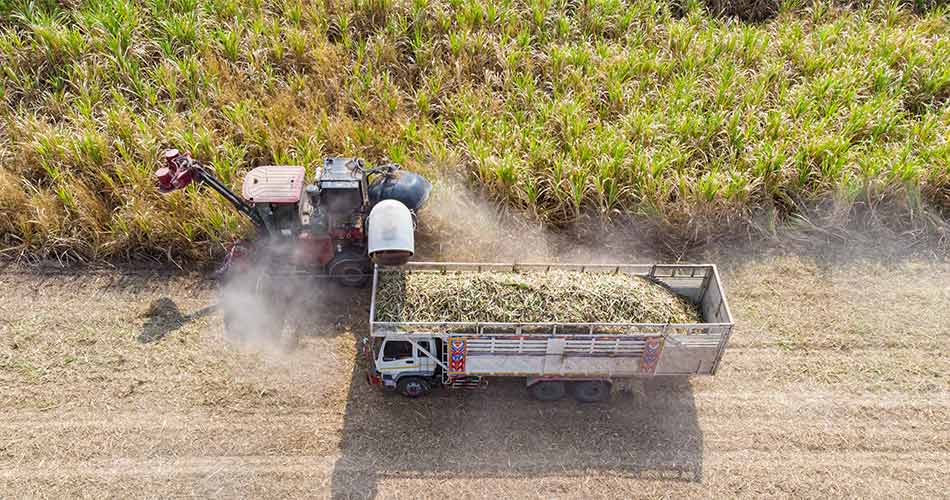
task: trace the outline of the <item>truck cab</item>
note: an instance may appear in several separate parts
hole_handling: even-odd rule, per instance
[[[373,338],[368,353],[371,360],[368,377],[371,383],[376,383],[410,396],[420,396],[430,391],[439,366],[432,357],[439,358],[441,345],[439,339],[431,337],[408,339],[404,336]]]

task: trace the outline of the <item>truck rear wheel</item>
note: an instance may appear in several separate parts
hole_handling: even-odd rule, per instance
[[[587,403],[605,401],[610,398],[611,386],[609,382],[601,380],[595,380],[591,381],[583,381],[572,383],[572,392],[574,397],[577,401]]]
[[[561,381],[542,381],[534,384],[529,389],[534,398],[543,401],[555,401],[564,397],[566,393],[565,383]]]
[[[397,391],[404,396],[412,398],[417,398],[425,395],[431,392],[431,383],[420,377],[407,377],[400,379],[397,385]]]

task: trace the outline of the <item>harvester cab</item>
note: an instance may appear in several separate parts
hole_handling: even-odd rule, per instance
[[[327,159],[317,168],[314,182],[305,186],[305,168],[300,166],[260,166],[250,171],[244,179],[241,196],[236,195],[207,168],[185,153],[173,149],[164,152],[165,165],[156,171],[158,189],[164,193],[182,189],[194,181],[216,191],[254,223],[257,234],[255,240],[233,245],[224,266],[224,271],[239,270],[252,264],[330,276],[347,286],[363,286],[367,284],[373,262],[386,265],[403,265],[414,253],[415,214],[424,206],[432,185],[421,175],[401,169],[397,164],[387,164],[369,169],[361,159],[336,157]]]

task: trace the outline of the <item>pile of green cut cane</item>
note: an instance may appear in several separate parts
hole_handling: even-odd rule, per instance
[[[695,305],[662,285],[642,277],[624,274],[590,273],[563,271],[531,272],[492,272],[474,273],[452,272],[417,272],[407,273],[391,271],[382,273],[376,292],[376,320],[387,322],[487,322],[510,323],[702,323],[702,318]]]

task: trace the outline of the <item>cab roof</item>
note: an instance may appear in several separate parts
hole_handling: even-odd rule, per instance
[[[303,190],[305,171],[303,166],[282,166],[261,166],[250,171],[245,177],[242,189],[242,196],[250,202],[279,203],[297,203]]]

